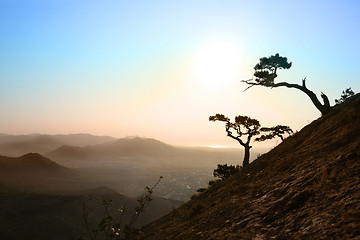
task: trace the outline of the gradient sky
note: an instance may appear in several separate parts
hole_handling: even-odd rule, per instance
[[[298,130],[320,116],[306,95],[294,89],[270,89],[255,87],[243,92],[246,87],[240,80],[252,78],[253,68],[261,57],[278,53],[293,62],[293,68],[278,72],[278,81],[301,83],[302,78],[307,77],[307,86],[319,95],[321,91],[327,94],[332,102],[341,95],[341,91],[351,86],[356,93],[360,90],[359,78],[360,74],[360,2],[355,0],[258,1],[194,0],[188,1],[54,0],[0,0],[0,7],[0,132],[11,134],[41,133],[46,134],[88,133],[118,137],[132,136],[151,137],[171,144],[201,146],[216,145],[239,146],[236,142],[226,137],[223,123],[207,121],[210,114],[222,113],[232,118],[237,115],[246,115],[257,119],[265,126],[284,124]]]

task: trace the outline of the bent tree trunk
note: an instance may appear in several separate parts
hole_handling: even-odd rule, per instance
[[[251,146],[247,145],[244,145],[245,151],[243,163],[243,167],[245,167],[249,165],[250,154],[250,150]]]
[[[251,78],[251,80],[245,80],[241,81],[244,82],[250,85],[250,87],[258,85],[272,88],[281,87],[294,88],[299,90],[303,92],[310,98],[312,102],[315,106],[322,114],[323,115],[327,113],[331,108],[329,100],[327,96],[323,93],[321,93],[321,98],[323,99],[323,103],[320,102],[315,93],[308,89],[305,84],[305,77],[302,81],[302,85],[288,83],[286,82],[275,83],[271,82],[267,82],[266,84],[262,83],[253,82]],[[245,89],[246,90],[249,88]]]
[[[323,115],[329,111],[331,107],[330,104],[328,97],[323,93],[321,95],[322,98],[324,103],[322,104],[318,99],[315,93],[308,89],[305,84],[305,78],[302,85],[294,84],[290,84],[286,82],[275,83],[271,84],[270,88],[271,87],[280,87],[284,86],[290,88],[295,88],[300,90],[306,94],[307,94],[315,106]]]

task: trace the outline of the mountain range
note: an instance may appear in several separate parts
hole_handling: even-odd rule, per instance
[[[242,157],[243,152],[239,149],[218,149],[206,148],[184,147],[173,146],[150,138],[129,137],[118,139],[110,137],[96,136],[85,134],[57,135],[42,135],[38,134],[24,135],[17,136],[13,135],[0,134],[0,155],[6,156],[17,157],[30,153],[39,153],[60,164],[70,167],[83,167],[88,168],[90,161],[95,161],[103,163],[110,160],[114,163],[123,163],[124,165],[143,164],[150,166],[153,168],[166,166],[173,167],[206,168],[211,169],[219,163],[234,163],[239,161]],[[252,156],[256,156],[264,150],[254,148]]]
[[[0,155],[16,157],[26,154],[30,152],[35,152],[43,154],[65,145],[80,147],[91,145],[101,144],[107,142],[116,140],[114,138],[106,136],[95,136],[88,134],[51,135],[34,134],[26,135],[16,135],[0,134]]]

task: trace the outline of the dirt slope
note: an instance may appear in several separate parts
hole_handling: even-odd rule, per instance
[[[360,239],[360,95],[358,94],[343,104],[335,107],[327,114],[304,128],[268,153],[263,155],[238,174],[230,179],[218,183],[171,213],[143,229],[145,239],[295,239]]]

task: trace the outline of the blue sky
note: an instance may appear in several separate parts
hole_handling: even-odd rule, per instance
[[[359,77],[360,2],[354,1],[170,1],[130,1],[2,0],[0,4],[0,109],[2,116],[0,123],[0,133],[75,133],[82,132],[119,137],[134,135],[156,138],[173,144],[188,145],[237,145],[226,138],[222,124],[208,123],[208,116],[219,112],[229,116],[246,115],[257,118],[266,125],[285,124],[298,129],[320,116],[305,95],[290,89],[275,89],[252,88],[243,94],[244,85],[239,80],[251,78],[254,66],[260,57],[278,53],[289,58],[294,67],[279,74],[279,80],[298,83],[306,76],[308,80],[308,87],[318,94],[322,91],[327,93],[333,103],[345,88],[350,87],[356,92],[360,90]],[[230,46],[237,55],[240,73],[231,79],[219,79],[220,85],[216,80],[200,81],[193,76],[194,62],[200,52],[209,51],[205,46],[218,46],[218,51],[222,51],[222,46]],[[225,64],[232,64],[227,56],[223,55]],[[214,75],[210,66],[207,76]]]

